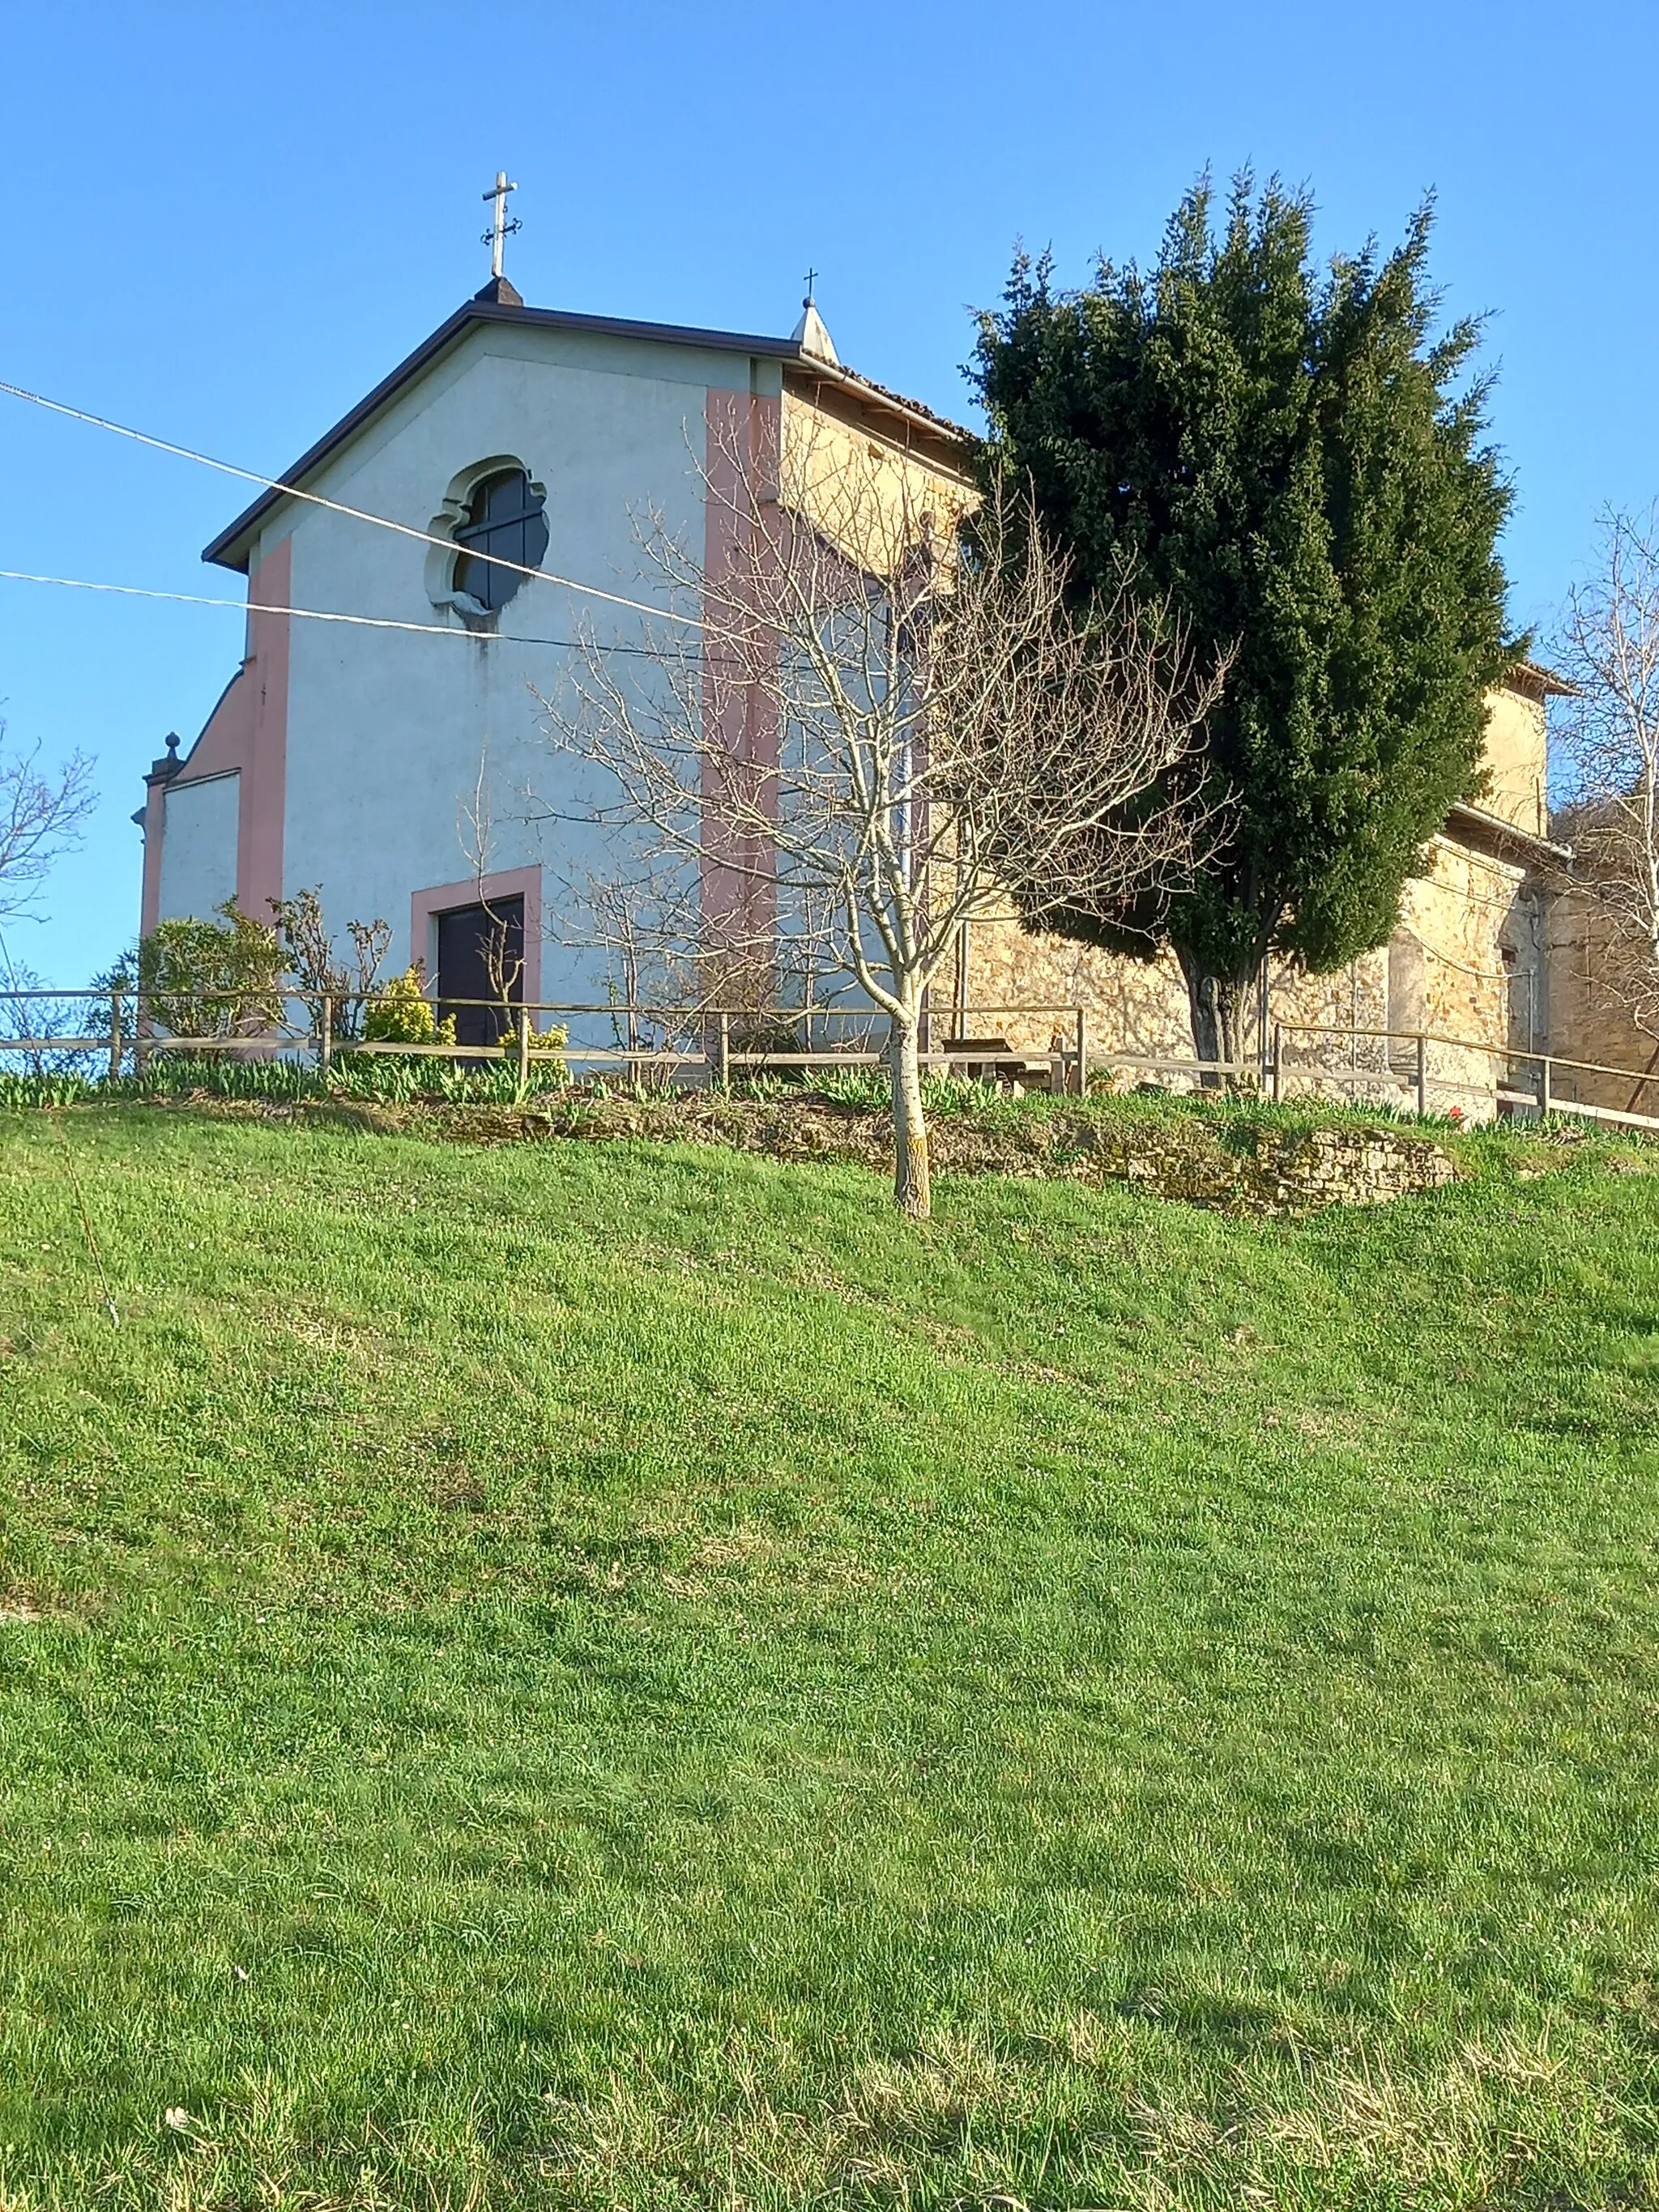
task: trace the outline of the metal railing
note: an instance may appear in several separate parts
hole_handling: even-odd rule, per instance
[[[1659,1091],[1659,1069],[1636,1070],[1428,1030],[1395,1031],[1359,1026],[1275,1022],[1267,1087],[1274,1100],[1284,1098],[1298,1084],[1357,1091],[1393,1089],[1407,1093],[1419,1117],[1427,1116],[1438,1097],[1469,1097],[1547,1118],[1553,1113],[1640,1129],[1659,1129],[1659,1116],[1604,1106],[1573,1096],[1579,1075],[1602,1078],[1631,1086],[1633,1099],[1650,1085]],[[1385,1050],[1382,1065],[1340,1065],[1327,1060],[1291,1061],[1285,1056],[1285,1040],[1297,1036],[1319,1036],[1343,1041],[1353,1048],[1361,1041],[1410,1048],[1412,1066],[1405,1072],[1394,1066]],[[1493,1071],[1483,1083],[1431,1066],[1431,1050],[1484,1056]],[[1532,1082],[1522,1088],[1510,1072],[1530,1069]]]

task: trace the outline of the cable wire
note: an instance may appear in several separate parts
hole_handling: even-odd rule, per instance
[[[87,425],[99,428],[140,444],[349,518],[358,520],[450,552],[457,550],[456,541],[331,499],[279,479],[273,479],[0,380],[0,392]],[[465,548],[473,557],[523,576],[544,581],[646,615],[697,626],[701,618],[644,603],[492,554],[474,552]]]
[[[570,651],[592,651],[659,658],[651,647],[526,635],[522,634],[484,631],[349,613],[174,592],[35,573],[0,569],[0,580],[15,580],[146,599],[346,624],[489,641],[509,642]]]

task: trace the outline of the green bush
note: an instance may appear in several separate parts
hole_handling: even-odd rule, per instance
[[[567,1024],[552,1024],[544,1030],[531,1030],[528,1041],[531,1055],[528,1087],[532,1092],[565,1088],[571,1080],[568,1065],[562,1055],[568,1042],[568,1029]]]
[[[138,945],[137,978],[146,1015],[161,1030],[182,1038],[224,1038],[269,1030],[281,1022],[283,957],[276,932],[241,912],[233,897],[216,907],[219,922],[180,917],[162,921]]]
[[[366,1009],[362,1026],[362,1042],[422,1046],[455,1043],[455,1023],[453,1015],[440,1021],[426,993],[423,965],[416,961],[391,981]]]
[[[184,916],[158,924],[139,945],[137,978],[146,1014],[157,1028],[176,1037],[235,1037],[276,1027],[283,1017],[281,982],[284,965],[276,932],[242,911],[233,897],[211,909],[224,920],[201,923]]]

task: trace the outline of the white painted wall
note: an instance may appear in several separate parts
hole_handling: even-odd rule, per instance
[[[580,815],[583,797],[538,737],[538,693],[556,692],[581,624],[608,644],[640,645],[642,617],[546,583],[527,580],[500,616],[501,637],[476,636],[428,596],[427,547],[313,507],[274,516],[264,549],[291,532],[293,604],[447,626],[436,637],[295,621],[291,634],[283,866],[285,893],[315,884],[337,934],[349,919],[385,918],[394,932],[390,964],[407,963],[410,893],[474,872],[463,814],[487,757],[492,871],[541,864],[546,909],[543,997],[603,998],[603,960],[557,941],[573,931],[564,882],[610,864],[593,835],[566,819],[531,826],[526,812]],[[702,558],[705,404],[709,386],[748,391],[752,377],[778,381],[778,365],[687,346],[507,325],[478,325],[316,481],[327,496],[427,530],[457,473],[490,456],[514,455],[547,489],[548,571],[659,604],[664,593],[644,573],[630,516],[654,503]],[[644,679],[649,664],[617,661]]]
[[[174,786],[166,793],[159,919],[185,917],[210,921],[218,904],[235,896],[240,775],[234,773]]]

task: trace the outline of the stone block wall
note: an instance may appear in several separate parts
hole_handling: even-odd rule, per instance
[[[1394,939],[1331,975],[1312,976],[1276,962],[1267,980],[1267,1036],[1281,1024],[1285,1070],[1304,1072],[1291,1087],[1408,1107],[1414,1103],[1415,1048],[1364,1032],[1423,1030],[1469,1042],[1474,1048],[1431,1043],[1427,1060],[1431,1109],[1458,1106],[1471,1121],[1492,1117],[1507,1054],[1544,1033],[1543,946],[1537,903],[1522,870],[1440,836],[1431,843],[1425,873],[1407,884]],[[933,994],[935,1050],[949,1035],[1005,1036],[1015,1050],[1037,1054],[1073,1042],[1069,1008],[1087,1009],[1092,1064],[1109,1066],[1125,1058],[1190,1059],[1193,1050],[1186,986],[1172,954],[1142,963],[1048,935],[1023,932],[1012,913],[972,922]],[[1261,1065],[1263,1032],[1260,993],[1248,994],[1243,1027],[1246,1054]],[[1156,1079],[1184,1088],[1195,1079],[1170,1074]]]
[[[1547,921],[1547,951],[1551,984],[1552,1051],[1564,1058],[1618,1071],[1654,1071],[1654,1080],[1638,1083],[1628,1073],[1596,1073],[1586,1069],[1563,1068],[1553,1072],[1553,1087],[1558,1096],[1617,1109],[1659,1115],[1659,1042],[1637,1028],[1620,997],[1609,987],[1605,934],[1594,900],[1579,890],[1561,890],[1550,902]]]

